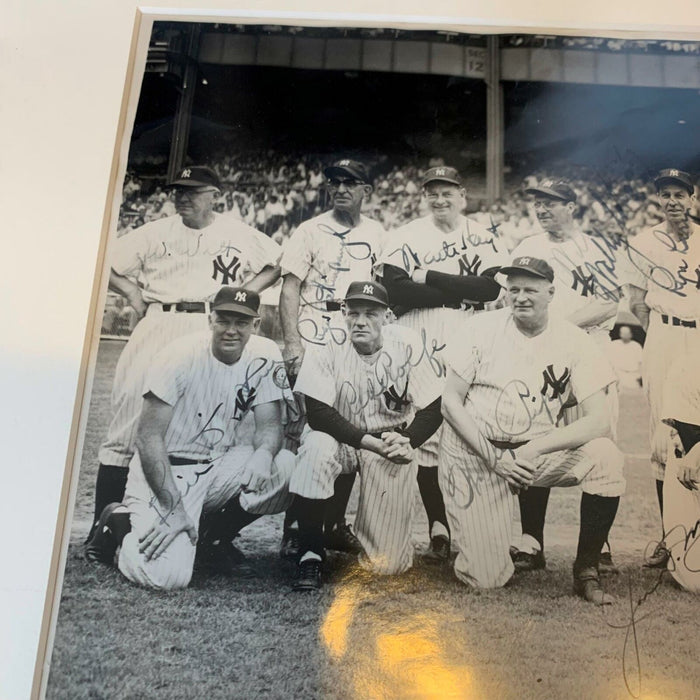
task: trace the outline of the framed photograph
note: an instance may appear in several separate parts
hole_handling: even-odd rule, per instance
[[[113,174],[87,377],[52,574],[53,603],[46,611],[33,692],[47,698],[193,698],[694,697],[700,689],[696,634],[700,613],[700,446],[700,200],[700,37],[401,25],[138,14]]]

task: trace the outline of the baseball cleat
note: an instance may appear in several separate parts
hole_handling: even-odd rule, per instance
[[[595,568],[587,568],[580,571],[574,578],[574,593],[586,601],[599,606],[614,604],[615,598],[601,589],[599,575]]]
[[[449,563],[450,555],[450,542],[449,538],[443,535],[438,535],[431,538],[429,548],[424,556],[424,560],[428,563],[434,565],[444,565]]]
[[[667,568],[667,564],[670,557],[670,552],[666,547],[664,542],[660,542],[656,546],[653,552],[650,556],[645,556],[645,560],[643,564],[643,568],[656,569],[663,569]]]
[[[543,569],[546,569],[546,560],[543,551],[540,550],[534,553],[519,551],[512,557],[514,567],[516,572],[524,572]]]
[[[600,554],[598,571],[601,576],[614,575],[619,574],[619,570],[614,563],[610,552],[603,552]]]
[[[281,558],[296,561],[299,556],[299,531],[295,528],[285,529],[284,531],[279,553]]]
[[[350,553],[358,555],[362,554],[364,550],[359,540],[352,530],[350,525],[345,522],[334,527],[331,531],[324,534],[324,545],[326,549]]]
[[[208,574],[239,578],[251,578],[255,576],[255,572],[248,562],[244,554],[230,542],[219,542],[217,543],[199,543],[197,547],[194,567],[198,571]]]
[[[297,577],[293,584],[293,591],[312,591],[319,590],[322,585],[321,577],[322,571],[322,562],[316,559],[308,559],[299,563]]]
[[[123,504],[114,502],[109,504],[103,509],[99,519],[93,529],[93,533],[86,544],[84,552],[84,558],[89,562],[113,565],[116,551],[120,543],[110,526],[109,520],[116,508]],[[123,515],[128,518],[128,512]]]

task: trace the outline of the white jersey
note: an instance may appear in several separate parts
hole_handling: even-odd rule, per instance
[[[174,303],[181,301],[207,301],[214,297],[222,285],[243,286],[266,266],[276,265],[281,254],[280,246],[262,233],[233,218],[216,215],[212,224],[201,229],[194,229],[186,226],[178,215],[148,223],[117,239],[112,254],[112,267],[114,271],[135,281],[142,287],[145,302]]]
[[[440,391],[428,356],[416,335],[407,329],[393,324],[383,327],[383,346],[369,361],[357,352],[349,338],[342,343],[329,343],[324,346],[310,348],[305,355],[295,386],[295,391],[334,407],[343,417],[362,430],[372,433],[393,429],[411,422],[417,409],[425,408],[439,397]]]
[[[292,401],[280,352],[274,341],[258,336],[251,336],[238,362],[228,365],[214,358],[211,348],[211,331],[183,337],[170,344],[156,357],[145,383],[143,394],[151,393],[173,407],[173,414],[165,436],[166,449],[170,455],[193,458],[216,458],[236,444],[237,431],[243,419],[254,406],[279,400]]]
[[[629,265],[627,282],[647,291],[645,302],[650,308],[666,315],[689,321],[700,320],[700,227],[693,223],[689,223],[692,233],[687,239],[676,241],[667,233],[665,225],[645,229],[636,236],[629,238]]]
[[[618,278],[617,251],[612,250],[604,236],[590,236],[579,231],[574,237],[561,241],[552,241],[547,233],[532,236],[523,240],[512,252],[513,259],[524,256],[536,257],[547,261],[554,271],[555,294],[549,306],[550,318],[565,319],[578,310],[584,308],[594,299],[617,302],[620,297],[618,289],[623,283]],[[595,327],[586,328],[587,331],[596,330],[609,331],[614,324],[615,315],[613,311],[611,318]]]
[[[579,403],[616,381],[612,367],[594,341],[582,330],[563,320],[551,319],[543,332],[532,338],[520,332],[514,323],[510,308],[473,316],[462,329],[463,342],[454,344],[447,353],[449,367],[470,386],[464,406],[486,437],[504,442],[516,442],[530,440],[546,434],[556,427],[563,415],[563,405],[574,395]]]
[[[325,312],[328,300],[338,302],[343,299],[350,282],[371,279],[373,265],[378,254],[384,231],[380,223],[361,215],[359,224],[353,228],[348,228],[336,220],[333,213],[329,211],[302,223],[285,244],[280,263],[283,274],[292,273],[302,281],[300,292],[300,318],[319,312]]]
[[[666,379],[664,390],[663,406],[660,417],[666,423],[672,425],[676,421],[700,426],[700,367],[698,363],[698,358],[687,355],[684,355],[670,366]]]
[[[436,226],[432,214],[407,223],[391,233],[379,262],[378,268],[380,275],[383,264],[392,265],[407,272],[409,276],[417,269],[432,270],[455,275],[478,275],[489,269],[507,264],[508,260],[507,253],[498,238],[491,232],[478,223],[464,216],[459,216],[459,224],[453,231],[445,233]]]

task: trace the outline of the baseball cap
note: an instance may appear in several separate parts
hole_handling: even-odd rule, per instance
[[[455,168],[444,166],[432,167],[423,174],[422,185],[423,187],[430,182],[435,181],[442,181],[457,185],[462,187],[462,180],[460,174]]]
[[[360,300],[371,301],[387,307],[389,306],[387,289],[382,285],[373,281],[355,281],[350,284],[346,293],[344,301]]]
[[[517,273],[524,273],[543,278],[553,283],[554,276],[554,272],[552,268],[545,260],[533,257],[526,256],[522,256],[514,259],[511,265],[501,268],[499,272],[507,275]]]
[[[212,310],[237,313],[243,315],[255,317],[259,316],[258,312],[260,301],[259,295],[255,292],[241,287],[222,286],[216,295],[211,305]]]
[[[358,161],[349,159],[340,159],[324,169],[324,175],[329,178],[339,175],[348,175],[363,182],[368,182],[369,178],[369,174],[366,166],[362,163]]]
[[[218,176],[215,171],[208,167],[204,166],[189,166],[181,169],[175,179],[168,186],[193,187],[213,186],[220,190],[220,181]]]
[[[693,179],[689,173],[675,169],[661,169],[653,181],[658,191],[663,182],[673,182],[682,186],[691,194],[693,193],[694,189]]]
[[[563,181],[543,180],[539,185],[530,187],[525,190],[526,194],[541,195],[549,197],[566,202],[576,202],[577,196],[575,192],[567,182]]]

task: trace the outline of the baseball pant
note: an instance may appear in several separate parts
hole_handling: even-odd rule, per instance
[[[439,476],[453,539],[457,544],[459,550],[454,569],[458,579],[474,587],[489,588],[504,586],[515,570],[509,552],[515,498],[505,480],[485,465],[448,424],[444,424],[440,450]],[[566,487],[580,485],[585,493],[618,498],[625,491],[625,482],[622,471],[624,459],[622,454],[610,439],[598,438],[576,449],[553,452],[540,458],[533,485],[543,487]]]
[[[221,508],[232,498],[239,495],[241,507],[249,513],[260,515],[283,512],[290,505],[289,482],[294,466],[294,455],[286,450],[280,451],[273,461],[269,478],[258,492],[247,491],[243,482],[244,466],[254,452],[254,447],[248,445],[234,447],[212,462],[213,468],[200,464],[170,465],[186,512],[197,528],[201,515]],[[160,517],[156,511],[157,501],[145,478],[137,452],[130,466],[124,503],[130,514],[132,530],[123,540],[118,559],[118,568],[132,582],[152,589],[171,590],[185,587],[190,583],[196,550],[187,533],[180,533],[157,559],[146,560],[139,550],[139,540]]]
[[[688,591],[700,594],[700,491],[691,491],[684,487],[677,478],[680,459],[675,456],[673,446],[669,444],[667,450],[667,459],[663,490],[663,523],[665,536],[664,541],[670,553],[668,568],[675,580]]]
[[[700,327],[693,328],[673,323],[673,318],[666,316],[666,324],[663,316],[652,309],[642,357],[642,374],[644,390],[650,405],[650,422],[649,426],[652,470],[655,479],[662,481],[664,477],[664,467],[667,455],[667,447],[671,430],[668,426],[661,422],[663,406],[664,386],[671,363],[670,358],[677,362],[683,356],[689,356],[695,360],[700,356]]]
[[[144,384],[154,356],[173,340],[188,334],[206,330],[208,326],[208,315],[204,313],[163,312],[158,305],[150,305],[145,317],[138,323],[120,355],[115,372],[112,391],[112,408],[113,414],[106,438],[99,451],[99,462],[103,464],[128,467],[135,450],[134,443],[137,425],[141,409]]]
[[[289,488],[290,492],[309,499],[323,500],[333,496],[335,479],[341,474],[358,471],[360,475],[360,488],[355,530],[367,556],[359,562],[364,567],[379,574],[399,574],[410,568],[413,563],[413,546],[411,540],[411,530],[417,467],[415,461],[406,465],[397,465],[370,451],[355,449],[340,443],[326,433],[312,430],[307,426],[304,431]]]

